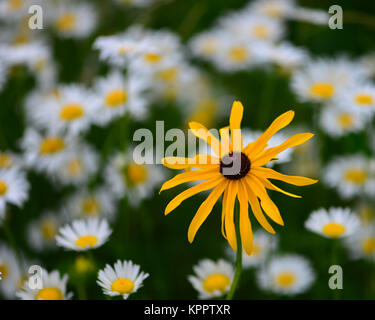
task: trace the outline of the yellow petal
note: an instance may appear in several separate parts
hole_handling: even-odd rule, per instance
[[[275,222],[281,225],[285,225],[280,214],[279,210],[272,200],[270,198],[268,195],[266,190],[259,180],[253,175],[249,175],[251,176],[248,176],[248,180],[252,189],[255,193],[257,197],[261,200],[260,204],[267,215]]]
[[[271,125],[267,129],[256,141],[251,143],[245,147],[244,152],[251,157],[255,156],[266,148],[268,142],[273,135],[280,130],[285,127],[293,120],[294,116],[294,111],[290,110],[281,115],[273,121]]]
[[[208,190],[213,188],[217,186],[224,179],[226,179],[221,176],[219,176],[199,184],[186,190],[178,195],[173,199],[169,202],[165,210],[165,216],[177,207],[185,200],[194,195],[202,191]]]
[[[225,230],[225,217],[226,207],[228,195],[228,190],[227,188],[224,192],[222,204],[222,208],[221,225],[221,231],[224,238],[227,239],[226,233]]]
[[[243,138],[242,140],[241,129],[241,123],[243,115],[243,107],[242,103],[238,101],[234,101],[231,112],[230,118],[231,140],[233,151],[241,152],[243,146],[242,144]]]
[[[220,156],[221,143],[220,142],[206,127],[201,124],[197,122],[191,122],[190,121],[189,126],[195,136],[205,141],[213,150],[217,156]]]
[[[220,155],[221,155],[221,157],[232,152],[233,150],[232,144],[230,140],[229,129],[229,127],[224,127],[219,130],[221,139],[221,143],[222,147]]]
[[[225,220],[225,229],[228,241],[233,250],[237,250],[236,234],[235,230],[234,217],[234,209],[237,191],[237,181],[230,181],[228,185],[228,195],[226,207]]]
[[[174,187],[183,183],[194,181],[198,181],[207,180],[212,178],[218,175],[220,175],[220,172],[216,169],[204,169],[200,170],[192,171],[182,173],[177,175],[173,178],[165,182],[162,186],[159,192],[159,193],[163,191]]]
[[[243,115],[243,108],[244,110],[242,103],[239,101],[234,101],[232,107],[230,117],[230,128],[233,129],[240,129],[241,127],[241,123]]]
[[[275,234],[274,230],[267,220],[263,213],[258,200],[256,196],[252,190],[251,190],[250,186],[247,181],[247,179],[243,180],[243,184],[246,189],[249,202],[253,213],[255,217],[259,223],[264,229],[270,233]]]
[[[221,195],[224,191],[229,181],[222,181],[210,194],[204,202],[202,203],[189,226],[188,233],[188,241],[191,243],[194,239],[196,233],[202,224],[206,219],[212,210],[215,204]]]
[[[298,176],[294,176],[282,174],[272,169],[268,168],[260,167],[256,167],[258,168],[253,168],[251,169],[254,174],[261,175],[265,178],[283,181],[290,184],[298,186],[304,186],[314,184],[318,182],[318,180],[311,179],[306,177]]]
[[[206,169],[213,168],[218,168],[220,162],[219,158],[210,155],[202,154],[197,154],[194,158],[174,157],[166,157],[161,160],[162,164],[167,167],[171,169],[184,169],[193,167],[198,168]]]
[[[301,196],[290,193],[285,191],[271,183],[270,181],[265,178],[264,178],[260,175],[256,174],[253,170],[252,173],[252,174],[258,178],[265,187],[271,190],[277,191],[284,194],[289,196],[292,197],[297,198],[301,198]]]
[[[276,147],[270,148],[266,150],[263,154],[253,160],[252,165],[256,167],[258,166],[262,166],[269,162],[270,160],[274,158],[281,152],[289,148],[297,146],[304,143],[305,142],[310,139],[315,135],[311,133],[301,133],[293,136],[288,139],[283,143]]]
[[[243,183],[239,183],[238,197],[240,205],[240,217],[239,221],[240,225],[240,229],[241,241],[243,245],[245,251],[249,256],[252,252],[253,242],[253,236],[250,219],[249,220],[248,203],[248,199],[246,191],[242,184]]]

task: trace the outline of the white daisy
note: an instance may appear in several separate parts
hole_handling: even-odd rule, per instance
[[[365,83],[357,83],[351,86],[344,91],[339,95],[335,101],[335,103],[350,111],[369,117],[373,116],[375,112],[375,86],[370,83]]]
[[[50,50],[43,42],[39,41],[32,41],[28,39],[23,40],[16,40],[19,41],[25,41],[25,42],[5,44],[0,42],[0,57],[8,66],[21,65],[27,65],[31,71],[35,72],[42,66],[41,61],[50,54]],[[42,60],[38,59],[44,57]]]
[[[58,215],[50,212],[45,212],[42,216],[35,220],[30,222],[27,229],[28,242],[31,247],[36,251],[41,252],[47,249],[53,249],[57,248],[56,243],[55,236],[57,235],[58,229],[61,223],[61,220]]]
[[[273,19],[263,16],[255,15],[246,11],[232,13],[220,19],[219,23],[219,27],[224,28],[228,32],[231,37],[242,38],[248,41],[262,41],[275,42],[281,39],[284,34],[284,27],[282,23],[278,20]]]
[[[99,271],[98,276],[97,284],[103,289],[103,293],[110,296],[117,296],[122,295],[123,299],[127,299],[130,294],[134,293],[141,287],[143,282],[149,275],[148,273],[140,272],[140,266],[135,264],[131,261],[122,261],[118,260],[113,267],[107,264],[104,269]]]
[[[344,239],[345,246],[349,249],[350,257],[353,259],[368,259],[375,262],[375,226],[374,222],[369,224],[361,227],[359,231],[354,233],[353,235]]]
[[[212,62],[214,62],[215,66],[220,70],[228,72],[233,72],[243,70],[247,70],[251,67],[258,65],[265,62],[269,60],[269,56],[271,51],[271,46],[267,44],[256,42],[249,43],[249,41],[235,38],[230,39],[224,42],[221,49],[213,58]]]
[[[22,160],[20,156],[10,151],[0,151],[0,170],[8,170],[22,167]]]
[[[334,60],[326,59],[319,59],[310,61],[302,68],[293,74],[292,81],[292,88],[301,101],[314,101],[323,102],[331,100],[336,97],[339,92],[353,83],[364,79],[369,73],[357,63],[351,61],[345,58],[338,58]]]
[[[270,254],[277,248],[278,244],[278,240],[277,236],[268,234],[262,230],[256,230],[253,235],[253,250],[250,256],[243,250],[242,259],[243,268],[257,267],[263,265]],[[236,252],[232,249],[229,246],[227,251],[228,255],[230,255],[233,261],[235,260]]]
[[[85,2],[78,3],[70,1],[60,1],[57,6],[53,5],[46,10],[50,15],[47,19],[61,37],[70,38],[84,38],[89,36],[95,29],[98,21],[95,8],[92,4]]]
[[[109,226],[107,221],[104,219],[100,220],[97,218],[92,218],[85,220],[76,220],[71,223],[64,226],[59,229],[59,234],[55,238],[57,242],[57,245],[69,250],[78,251],[83,251],[92,249],[97,248],[103,245],[108,239],[112,231]]]
[[[349,236],[358,231],[360,225],[360,221],[358,217],[348,208],[336,208],[332,207],[327,210],[322,208],[312,212],[307,220],[306,219],[305,226],[306,228],[311,231],[319,234],[327,238],[340,238]]]
[[[325,132],[329,135],[333,137],[337,138],[349,133],[362,131],[368,122],[368,118],[361,114],[354,112],[350,110],[339,108],[332,106],[325,106],[320,114],[320,125]]]
[[[132,26],[123,33],[109,36],[101,36],[96,39],[93,45],[94,49],[99,50],[99,56],[100,60],[106,61],[110,64],[117,67],[124,67],[128,65],[134,58],[138,53],[139,42],[143,39],[144,35],[144,31],[142,27],[138,26]]]
[[[22,18],[27,16],[29,6],[32,4],[30,0],[3,0],[0,4],[0,19],[7,21],[13,21],[22,19]]]
[[[203,58],[210,59],[220,51],[223,45],[225,38],[227,34],[222,30],[214,28],[214,30],[204,31],[198,34],[191,39],[189,43],[189,47],[194,55]]]
[[[15,205],[21,207],[28,197],[29,185],[28,181],[26,180],[26,176],[23,172],[16,169],[4,170],[0,169],[0,217],[4,216],[7,203]]]
[[[329,20],[331,16],[329,15],[327,11],[323,10],[306,8],[298,7],[294,7],[293,9],[288,12],[288,18],[294,20],[308,22],[313,24],[322,25],[328,25]]]
[[[287,295],[293,295],[302,293],[308,290],[311,286],[315,279],[315,274],[310,263],[307,259],[299,255],[292,254],[272,258],[265,268],[259,269],[256,275],[258,284],[261,289],[278,294]]]
[[[58,181],[64,185],[71,184],[77,185],[82,184],[88,181],[96,172],[98,168],[99,162],[99,157],[96,151],[92,147],[85,143],[78,143],[68,152],[66,157],[62,163],[61,166],[56,169],[55,175]]]
[[[31,289],[27,280],[25,282],[21,290],[16,293],[17,297],[23,300],[70,300],[74,293],[67,293],[67,288],[68,274],[61,277],[59,271],[53,271],[48,273],[45,269],[42,269],[42,281],[43,289]]]
[[[34,118],[36,123],[44,128],[54,130],[65,130],[70,134],[76,135],[81,132],[87,131],[94,118],[98,116],[99,104],[98,98],[90,91],[79,85],[69,85],[58,88],[58,96],[46,100],[46,104],[34,107],[35,113]]]
[[[287,17],[290,12],[294,9],[296,5],[294,0],[259,0],[251,2],[246,9],[250,11],[254,14],[266,16],[272,18],[276,19],[283,18]]]
[[[145,113],[145,108],[147,101],[142,93],[146,90],[147,86],[146,80],[139,74],[130,74],[126,77],[122,74],[120,72],[114,71],[104,78],[100,78],[96,81],[95,90],[100,100],[100,107],[95,122],[101,125],[105,125],[115,118],[123,115],[128,112],[137,119],[144,117]]]
[[[14,298],[17,290],[17,281],[19,278],[21,273],[20,268],[15,254],[7,245],[0,244],[0,270],[1,274],[0,287],[0,291],[6,298],[10,299]]]
[[[34,129],[28,127],[21,142],[21,146],[24,151],[24,155],[25,163],[27,166],[35,168],[37,171],[42,172],[52,173],[62,165],[71,147],[71,141],[65,136],[59,133],[40,133]]]
[[[344,198],[350,198],[354,196],[363,194],[364,192],[368,192],[373,178],[371,178],[368,166],[369,164],[367,159],[361,155],[352,155],[350,156],[345,156],[337,157],[330,162],[324,170],[322,180],[329,186],[337,189],[338,193]]]
[[[290,43],[285,42],[273,47],[270,53],[270,61],[274,63],[279,67],[280,67],[282,72],[288,74],[288,75],[303,65],[308,58],[308,53],[304,49],[296,47]]]
[[[104,172],[104,179],[108,188],[110,188],[116,196],[120,198],[126,195],[129,202],[132,206],[138,206],[141,201],[142,200],[151,196],[154,188],[157,187],[164,177],[164,171],[159,165],[143,164],[137,164],[133,158],[132,150],[124,154],[119,153],[111,158]]]
[[[171,64],[174,64],[174,61],[179,61],[181,57],[182,47],[179,39],[175,34],[168,31],[150,31],[144,33],[144,35],[138,44],[137,53],[131,61],[130,68],[132,72],[137,72],[151,74],[160,70]]]
[[[197,291],[198,291],[200,299],[205,299],[218,297],[222,296],[229,291],[234,275],[234,269],[232,265],[224,260],[221,259],[216,262],[208,259],[205,259],[198,262],[193,268],[195,275],[188,276],[188,280]]]
[[[66,203],[66,207],[64,210],[69,218],[81,218],[98,217],[105,218],[111,221],[115,218],[116,214],[117,201],[109,190],[105,187],[99,187],[91,191],[85,189],[81,189],[70,198],[68,200]]]

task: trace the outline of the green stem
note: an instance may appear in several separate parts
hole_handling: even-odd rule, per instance
[[[234,277],[229,291],[226,298],[228,300],[232,300],[233,297],[235,292],[241,275],[242,269],[242,246],[239,227],[239,206],[240,205],[236,204],[235,217],[234,216],[235,221],[236,235],[237,248],[236,259],[236,268]]]
[[[11,246],[15,253],[18,261],[18,263],[22,264],[22,259],[21,254],[19,250],[15,240],[9,226],[9,216],[3,221],[3,227],[4,233],[7,239],[10,246]],[[7,214],[9,215],[9,213]]]

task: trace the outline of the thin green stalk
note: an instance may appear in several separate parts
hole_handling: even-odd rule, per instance
[[[239,227],[239,216],[240,212],[238,203],[237,205],[236,203],[235,217],[234,218],[235,222],[236,238],[237,243],[236,264],[236,268],[234,277],[229,291],[226,298],[228,300],[232,300],[232,299],[234,295],[241,275],[242,269],[242,246]]]

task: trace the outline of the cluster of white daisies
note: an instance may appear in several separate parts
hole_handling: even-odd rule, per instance
[[[59,247],[78,252],[98,248],[108,242],[112,232],[110,224],[115,221],[119,201],[126,196],[130,205],[135,208],[146,198],[152,196],[155,188],[163,180],[164,172],[157,166],[136,164],[133,159],[131,147],[127,151],[118,150],[108,157],[85,141],[85,136],[93,126],[106,128],[119,118],[142,121],[148,116],[148,107],[159,102],[177,102],[186,121],[195,120],[210,126],[216,116],[226,109],[219,106],[227,100],[221,89],[215,91],[205,73],[189,63],[189,52],[196,56],[210,61],[223,72],[234,72],[255,67],[270,68],[274,66],[286,76],[291,77],[291,87],[301,101],[314,103],[316,109],[321,108],[319,122],[323,131],[334,137],[370,128],[375,108],[375,90],[370,78],[375,73],[374,60],[370,56],[354,62],[344,57],[336,59],[312,59],[307,51],[283,40],[288,19],[326,25],[329,15],[323,11],[301,8],[292,0],[256,0],[240,11],[231,13],[220,19],[215,27],[192,38],[185,48],[176,34],[167,30],[151,31],[134,24],[122,33],[96,37],[92,52],[98,54],[100,60],[109,66],[109,72],[104,76],[69,85],[58,83],[59,66],[54,60],[50,36],[78,41],[94,35],[100,19],[95,5],[87,1],[3,0],[0,4],[0,19],[3,24],[0,36],[0,92],[7,84],[7,79],[17,74],[17,66],[24,66],[36,79],[36,88],[26,96],[24,105],[26,128],[19,145],[21,152],[0,151],[0,223],[10,214],[14,206],[22,207],[27,200],[30,187],[27,177],[27,171],[35,171],[49,178],[56,187],[73,186],[73,192],[63,202],[61,209],[46,210],[35,220],[29,223],[27,233],[29,245],[37,252],[55,250]],[[243,266],[256,268],[256,279],[261,289],[279,294],[293,295],[305,292],[311,287],[316,277],[311,263],[302,255],[277,253],[278,238],[257,230],[254,234],[254,252],[250,257],[244,253]],[[306,228],[329,238],[342,238],[352,257],[375,260],[375,226],[347,209],[332,208],[314,211],[306,222]],[[70,299],[73,295],[67,291],[68,275],[43,270],[43,289],[31,289],[24,280],[31,262],[5,245],[0,245],[0,292],[7,298],[36,299]],[[327,166],[324,180],[345,198],[364,195],[374,196],[375,191],[375,164],[363,155],[336,158]],[[97,283],[106,295],[127,297],[138,290],[149,275],[131,261],[118,260],[113,266],[107,265],[99,271]],[[223,260],[216,261],[201,260],[193,269],[195,274],[187,278],[203,299],[221,296],[229,290],[234,274],[233,264]],[[27,26],[28,9],[34,3],[43,7],[46,32],[30,30]],[[151,0],[114,0],[117,6],[144,7],[157,1]],[[300,161],[302,170],[313,170],[305,160],[313,148],[301,149],[295,152]],[[244,143],[255,140],[261,133],[243,129]],[[81,256],[76,262],[76,268],[84,272],[92,262]],[[292,151],[288,149],[274,163],[283,164],[290,160]],[[279,133],[270,140],[270,146],[285,140],[284,133]]]

